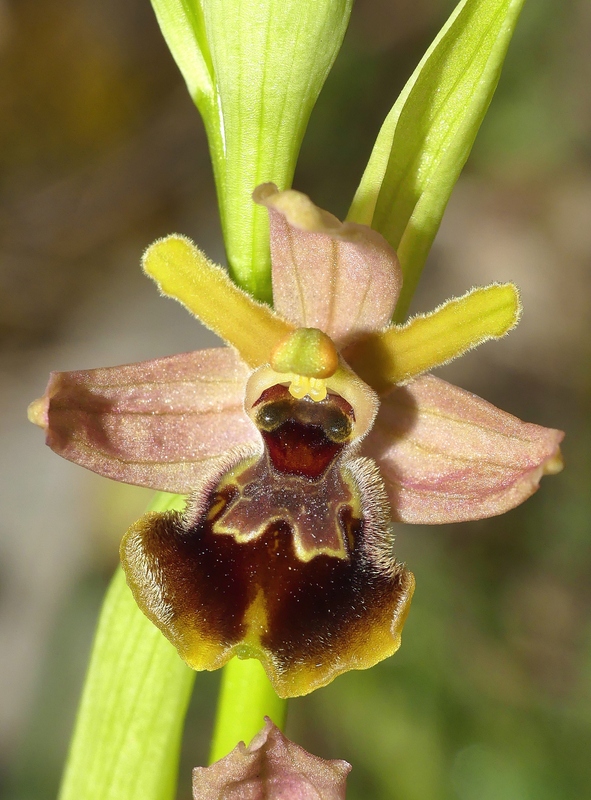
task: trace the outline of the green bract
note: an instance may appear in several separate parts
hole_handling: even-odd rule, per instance
[[[523,4],[525,0],[462,0],[458,5],[409,80],[382,126],[366,169],[349,212],[348,219],[368,225],[381,233],[397,252],[403,272],[404,282],[396,313],[398,322],[404,319],[452,190],[467,159],[498,82],[505,55]]]
[[[182,729],[195,675],[178,657],[177,652],[139,610],[127,586],[123,572],[119,568],[112,582],[103,606],[59,800],[170,800],[175,796]],[[161,494],[151,507],[158,510],[183,507],[184,498]]]
[[[290,186],[299,150],[311,111],[340,47],[349,19],[353,0],[185,0],[152,0],[161,29],[205,123],[212,157],[230,272],[238,284],[260,299],[269,300],[271,295],[268,224],[265,211],[252,203],[251,195],[255,186],[271,180],[282,190]]]

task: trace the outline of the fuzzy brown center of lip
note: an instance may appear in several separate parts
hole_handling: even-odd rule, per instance
[[[266,390],[255,404],[256,410],[255,422],[262,435],[270,461],[275,469],[280,472],[315,479],[319,478],[334,461],[351,438],[355,415],[352,407],[338,395],[330,394],[322,401],[318,402],[308,398],[298,399],[293,397],[286,386],[276,385]]]

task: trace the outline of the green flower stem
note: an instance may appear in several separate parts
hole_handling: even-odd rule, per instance
[[[288,701],[278,697],[272,687],[259,661],[254,659],[242,660],[234,657],[224,668],[211,750],[210,764],[227,755],[241,740],[248,744],[256,733],[264,726],[263,717],[269,716],[280,729],[284,728]]]

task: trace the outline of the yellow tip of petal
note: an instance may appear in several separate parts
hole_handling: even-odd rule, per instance
[[[315,206],[307,195],[291,189],[280,192],[274,183],[264,183],[255,189],[252,196],[255,203],[275,210],[283,214],[290,225],[305,231],[323,233],[332,229],[336,232],[340,232],[342,225],[333,215]]]
[[[543,467],[543,475],[554,475],[559,473],[563,470],[564,466],[564,460],[560,449],[558,449],[555,455],[546,461]]]
[[[43,397],[37,399],[30,403],[27,409],[27,417],[30,422],[42,428],[47,428],[48,421],[47,420],[47,404],[46,399]]]

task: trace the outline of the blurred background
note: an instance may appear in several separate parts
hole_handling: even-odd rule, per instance
[[[566,469],[523,506],[499,518],[455,526],[398,528],[396,552],[415,573],[418,586],[400,653],[370,671],[342,676],[326,689],[291,703],[288,734],[315,754],[351,761],[349,800],[580,800],[591,795],[591,316],[589,306],[591,278],[591,6],[587,0],[537,0],[526,5],[495,99],[447,212],[413,307],[421,312],[477,284],[513,279],[521,287],[525,311],[522,323],[505,341],[488,344],[438,373],[527,420],[566,430]],[[48,800],[56,795],[102,595],[116,565],[120,534],[143,511],[151,492],[115,484],[59,459],[43,446],[43,433],[26,422],[26,404],[43,392],[48,371],[126,363],[214,344],[179,305],[161,299],[139,270],[140,253],[154,238],[175,230],[193,237],[214,260],[224,260],[206,143],[201,122],[158,31],[148,0],[0,0],[0,432],[2,512],[0,516],[0,791],[8,800]],[[447,0],[357,0],[347,41],[316,107],[302,152],[294,185],[339,216],[344,216],[384,115],[453,5]],[[191,767],[205,762],[219,675],[198,675],[187,725],[178,798],[189,800]]]

